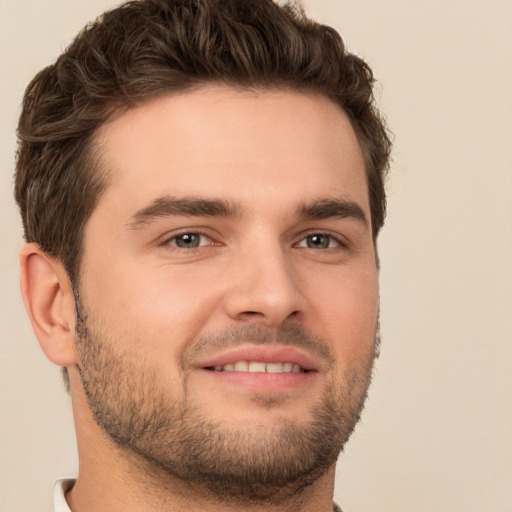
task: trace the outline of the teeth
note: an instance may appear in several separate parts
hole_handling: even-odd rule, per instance
[[[250,369],[249,368],[248,362],[244,361],[240,361],[235,363],[234,364],[234,371],[239,371],[246,372]]]
[[[283,363],[267,363],[266,367],[266,371],[269,373],[282,373],[283,371]]]
[[[260,372],[266,372],[266,367],[265,363],[259,362],[250,362],[248,365],[249,372],[255,372],[253,373]]]
[[[267,363],[256,361],[238,361],[238,362],[226,364],[222,366],[215,366],[214,371],[235,371],[240,372],[263,373],[300,373],[303,371],[300,366],[300,365],[287,362],[283,363],[280,362],[276,363]]]

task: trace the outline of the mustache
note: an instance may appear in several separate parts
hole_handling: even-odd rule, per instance
[[[331,365],[335,364],[335,358],[331,349],[325,340],[308,332],[304,327],[296,324],[284,324],[277,328],[270,327],[258,324],[230,328],[219,332],[212,332],[201,336],[188,345],[181,356],[181,367],[185,368],[188,362],[195,360],[203,354],[236,347],[248,344],[258,345],[275,344],[304,349]]]

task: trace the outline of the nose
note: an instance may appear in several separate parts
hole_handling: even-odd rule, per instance
[[[236,320],[262,324],[272,327],[279,327],[286,319],[293,318],[300,319],[306,311],[307,302],[299,289],[297,276],[292,263],[293,256],[285,253],[278,242],[269,247],[270,244],[249,250],[234,263],[230,270],[229,277],[230,282],[225,298],[225,308],[227,315]]]

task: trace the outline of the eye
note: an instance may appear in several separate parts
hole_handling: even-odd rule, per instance
[[[298,247],[305,247],[315,249],[328,249],[341,246],[340,242],[330,235],[318,233],[316,233],[307,236],[298,243]]]
[[[208,236],[198,233],[183,233],[173,237],[166,241],[166,244],[185,249],[193,249],[202,246],[210,244],[212,241]]]

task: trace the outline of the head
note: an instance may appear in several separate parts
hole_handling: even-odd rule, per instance
[[[376,351],[377,303],[375,242],[385,216],[384,178],[388,167],[390,141],[372,96],[373,78],[370,67],[346,49],[340,36],[332,29],[309,20],[298,5],[279,6],[270,0],[145,0],[126,3],[87,26],[56,62],[40,72],[28,87],[20,120],[15,195],[21,210],[26,239],[63,266],[74,293],[79,371],[83,389],[97,423],[117,442],[169,472],[189,453],[194,439],[208,440],[215,456],[201,460],[204,487],[212,490],[222,445],[236,446],[225,466],[241,470],[229,475],[232,495],[247,488],[246,474],[253,475],[252,497],[263,497],[269,484],[307,486],[331,465],[359,417]],[[262,244],[271,239],[257,227],[289,224],[279,235],[281,240],[305,220],[347,217],[354,233],[353,267],[342,294],[321,295],[312,309],[323,309],[314,322],[305,321],[308,301],[289,291],[289,281],[281,283],[289,292],[264,315],[256,307],[238,311],[245,299],[228,289],[206,298],[195,320],[164,325],[169,314],[142,301],[125,320],[102,317],[104,295],[91,286],[120,271],[109,290],[123,279],[122,264],[108,270],[92,263],[103,259],[90,242],[92,235],[106,243],[129,218],[138,234],[155,220],[185,209],[191,217],[228,219],[205,233],[186,232],[161,242],[179,252],[197,243],[202,254],[211,254],[233,237],[243,249],[243,232],[259,232]],[[238,429],[238,446],[220,423],[221,413],[214,413],[196,392],[211,376],[195,371],[215,368],[216,351],[237,351],[242,344],[290,346],[310,352],[310,374],[324,372],[326,377],[311,396],[308,407],[315,421],[294,421],[296,410],[286,413],[288,393],[256,392],[250,396],[256,407],[269,411],[269,421],[248,432],[242,419],[253,421],[252,408],[233,428]],[[251,207],[267,201],[265,183],[275,184],[275,190],[286,191],[294,175],[277,175],[271,163],[287,159],[280,146],[265,138],[266,121],[289,134],[294,122],[312,129],[297,131],[297,143],[298,167],[311,156],[305,151],[326,145],[329,164],[322,168],[311,159],[311,176],[300,170],[305,190],[322,189],[321,201],[306,202],[302,196],[283,198],[283,209],[274,208],[275,201],[260,210],[260,220],[250,217]],[[167,356],[177,364],[172,386],[184,390],[171,417],[160,414],[169,408],[158,361],[145,356],[139,343],[148,330],[165,345],[165,328],[173,327],[177,345]],[[314,233],[290,242],[295,250],[325,244],[327,256],[299,259],[303,269],[323,265],[317,279],[327,286],[343,274],[338,239]],[[245,141],[250,139],[266,141],[264,148],[273,157],[263,166],[251,168],[248,182],[227,167],[223,143],[228,139]],[[153,159],[146,175],[129,171],[130,162],[147,160],[153,146],[166,153],[160,134],[166,133],[177,146],[167,157],[183,163],[183,171],[173,177],[173,187],[187,192],[176,199],[169,193],[157,194],[164,165]],[[177,278],[204,272],[203,283],[217,274],[219,283],[248,262],[242,249],[228,262],[214,256],[220,266],[204,271],[203,256],[192,258]],[[115,219],[118,212],[108,210],[128,190],[137,191],[147,181],[155,184],[153,199],[145,205],[140,194],[127,199],[142,206],[109,233],[104,219]],[[162,305],[168,296],[155,270],[153,288],[150,279],[126,286],[125,293],[136,288],[138,298],[164,292],[156,302]],[[243,445],[273,446],[273,465],[259,455],[244,466]],[[255,162],[261,150],[254,143],[234,145],[233,161]],[[343,330],[351,357],[337,370],[345,350],[332,350],[332,342]],[[352,188],[357,201],[331,201],[329,190]],[[146,372],[137,393],[130,397],[130,387],[138,370],[131,349]],[[183,136],[192,118],[205,140],[200,144]],[[254,185],[255,198],[261,185],[261,200],[236,201],[238,192]],[[196,185],[203,182],[218,200],[197,201]],[[204,177],[197,169],[223,150],[221,167],[209,166]],[[129,352],[111,344],[111,337],[135,341]],[[346,176],[338,183],[334,162],[342,162],[346,154]],[[270,256],[266,268],[277,273],[286,263]],[[102,391],[107,387],[126,399],[114,404]],[[197,467],[191,462],[178,477],[189,480]],[[350,327],[340,329],[334,317],[348,316]],[[125,162],[119,142],[136,151]],[[115,419],[130,409],[134,413],[124,425]],[[296,279],[305,290],[314,289],[297,271]],[[293,439],[294,454],[288,446],[279,451],[283,438]],[[221,304],[229,323],[219,321],[217,302]],[[220,117],[227,123],[221,130],[210,122]],[[131,126],[148,128],[132,139]],[[136,324],[138,314],[146,312],[147,325]],[[328,448],[319,442],[337,432]],[[346,311],[337,311],[337,300],[347,305]],[[216,131],[223,131],[224,137],[215,141]],[[115,358],[100,357],[102,353],[116,354]],[[188,165],[198,155],[197,167]],[[368,292],[357,292],[362,282]],[[197,148],[187,156],[185,147]],[[223,241],[216,244],[214,230]],[[327,326],[315,333],[315,325]],[[344,416],[342,429],[335,427]],[[291,460],[306,461],[292,466]]]

